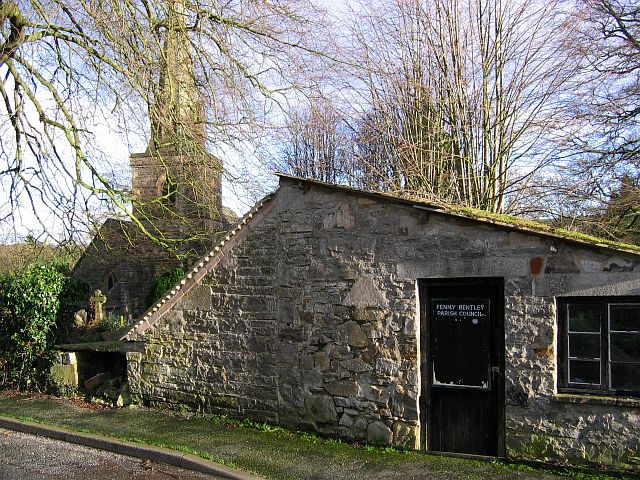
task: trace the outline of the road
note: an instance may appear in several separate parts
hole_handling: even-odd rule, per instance
[[[176,467],[112,453],[74,444],[8,430],[0,429],[0,480],[35,480],[39,479],[64,480],[126,480],[130,479],[161,480],[186,480],[221,479],[222,477],[212,476],[186,470]]]

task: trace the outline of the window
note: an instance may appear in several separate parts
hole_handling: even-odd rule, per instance
[[[115,278],[111,272],[108,272],[104,275],[103,280],[103,286],[102,290],[106,292],[107,293],[111,291],[115,284]]]
[[[162,174],[156,181],[156,190],[161,202],[165,206],[170,207],[175,206],[176,202],[177,185],[175,181],[170,177],[166,174]]]
[[[559,338],[559,387],[568,390],[589,390],[602,394],[603,392],[640,395],[640,298],[593,298],[558,300]]]

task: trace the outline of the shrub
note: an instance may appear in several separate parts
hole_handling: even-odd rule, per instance
[[[97,326],[97,329],[104,332],[115,332],[123,328],[126,324],[125,319],[123,315],[118,315],[110,314],[104,317]]]
[[[156,280],[150,294],[147,298],[147,302],[149,306],[164,296],[185,274],[184,270],[177,266],[175,269],[162,273]]]
[[[53,356],[51,352],[59,331],[65,326],[60,314],[72,308],[67,306],[79,293],[78,282],[70,277],[68,263],[63,259],[57,259],[45,264],[37,263],[7,275],[0,276],[0,387],[25,389],[42,388],[46,385]]]

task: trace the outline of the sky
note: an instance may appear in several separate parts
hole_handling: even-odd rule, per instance
[[[212,152],[221,157],[228,172],[223,179],[223,204],[241,215],[250,209],[254,202],[277,187],[277,180],[259,158],[253,146],[247,143],[239,149],[220,147],[221,152]],[[122,183],[130,185],[129,154],[143,152],[146,148],[147,139],[123,134],[118,118],[106,118],[96,109],[89,106],[88,111],[96,116],[87,123],[92,134],[89,147],[104,154],[103,166],[105,171],[112,170]],[[37,238],[39,230],[47,230],[55,234],[60,233],[61,219],[46,213],[46,209],[35,200],[35,209],[44,225],[39,225],[32,207],[23,194],[21,207],[11,212],[13,222],[0,222],[0,242],[19,240],[34,233]],[[348,0],[314,0],[332,14],[339,14],[347,9],[352,2]],[[9,207],[6,196],[9,186],[0,178],[0,218],[7,213]],[[7,140],[12,134],[6,112],[0,101],[0,112],[5,118],[2,146],[9,150]],[[48,102],[43,92],[38,90],[37,95],[44,104]],[[63,149],[66,142],[61,138],[55,141],[59,149]],[[233,180],[240,178],[260,179],[250,183]],[[61,151],[63,156],[73,157],[72,152]],[[0,67],[0,76],[6,72],[6,67]],[[0,157],[0,174],[4,163]]]

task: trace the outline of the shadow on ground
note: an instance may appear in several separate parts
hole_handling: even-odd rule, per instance
[[[571,476],[585,480],[626,479],[639,478],[631,475],[613,476],[593,471],[554,471],[522,465],[507,465],[497,462],[486,462],[352,445],[324,439],[306,433],[295,433],[265,425],[258,425],[211,417],[178,415],[142,408],[129,409],[89,408],[82,401],[56,397],[0,394],[0,415],[49,424],[71,430],[103,435],[188,452],[231,466],[237,467],[275,479],[346,479],[350,480],[369,479],[410,480],[505,479],[540,480]]]

